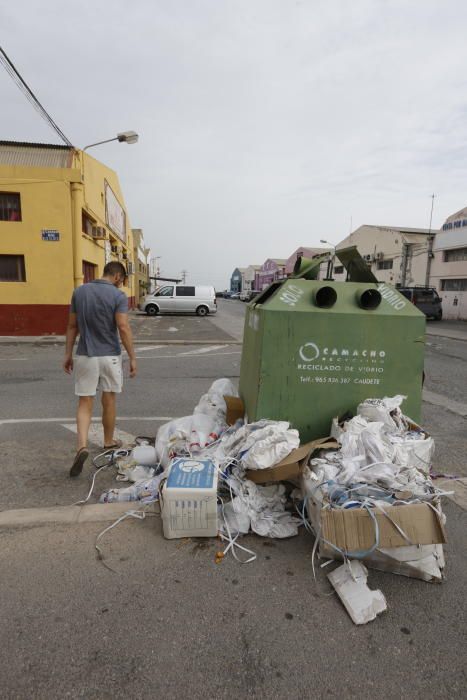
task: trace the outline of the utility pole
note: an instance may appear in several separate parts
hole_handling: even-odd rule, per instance
[[[182,277],[182,281],[185,286],[186,281],[186,277],[188,273],[188,271],[187,270],[183,270],[181,271]]]
[[[427,253],[427,259],[425,281],[425,286],[428,287],[430,283],[431,265],[433,257],[434,256],[433,251],[434,237],[431,232],[432,228],[432,220],[435,196],[434,192],[431,196],[432,201],[431,206],[429,228],[428,240]]]

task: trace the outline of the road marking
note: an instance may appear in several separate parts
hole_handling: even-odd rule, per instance
[[[223,345],[217,345],[199,348],[188,351],[181,353],[179,353],[179,356],[192,355],[196,355],[201,354],[208,353],[214,350],[217,350],[222,349],[228,347],[228,343]]]
[[[135,347],[136,352],[143,352],[149,350],[153,350],[161,348],[166,346],[160,345],[152,345],[148,346],[144,346],[142,347],[136,346],[136,349]],[[123,355],[127,355],[126,351],[124,351]]]
[[[30,358],[0,358],[0,361],[25,361],[29,359]]]
[[[467,404],[461,403],[439,394],[423,389],[423,400],[430,404],[442,407],[451,412],[463,417],[467,417]]]
[[[67,423],[76,420],[72,417],[60,417],[58,418],[33,418],[11,419],[0,419],[0,425],[7,424],[19,424],[42,423]],[[120,416],[115,420],[120,421],[143,421],[166,422],[173,420],[173,417],[153,416]],[[100,422],[102,418],[98,417],[92,417],[91,422]]]
[[[88,436],[89,441],[93,444],[103,446],[104,444],[103,426],[99,424],[90,425]],[[114,432],[114,436],[117,440],[121,440],[124,446],[134,443],[135,439],[135,436],[123,430],[116,428]],[[69,424],[62,424],[63,427],[76,434],[77,432],[77,427],[75,423],[71,423]]]
[[[233,352],[218,353],[206,354],[202,355],[194,356],[193,355],[194,359],[209,359],[210,357],[217,356],[237,355],[241,354],[241,351],[231,351]],[[171,355],[165,355],[157,356],[159,355],[147,356],[142,356],[137,358],[138,360],[153,359],[172,359],[181,357],[181,354],[175,354]]]

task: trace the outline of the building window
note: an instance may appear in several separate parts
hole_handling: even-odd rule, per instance
[[[83,273],[84,283],[92,282],[96,277],[97,265],[83,260],[82,267]]]
[[[444,251],[443,262],[454,262],[467,261],[467,247],[463,248],[448,250]]]
[[[338,266],[335,266],[334,269],[334,273],[337,274],[343,274],[344,272],[344,266],[342,265]]]
[[[92,228],[96,225],[96,221],[91,218],[83,209],[82,212],[82,229],[83,233],[88,234],[86,235],[92,236]]]
[[[441,280],[441,291],[452,291],[456,292],[467,291],[467,277],[462,279],[453,279]]]
[[[377,269],[380,270],[393,269],[393,260],[383,260],[377,262]]]
[[[0,281],[7,282],[26,282],[25,268],[24,255],[2,255],[0,257]]]
[[[22,220],[21,215],[20,195],[18,193],[0,192],[0,221],[6,221],[13,222]]]

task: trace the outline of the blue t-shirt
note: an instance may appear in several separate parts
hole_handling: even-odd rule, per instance
[[[128,313],[128,301],[127,296],[110,282],[103,279],[99,279],[84,284],[73,291],[70,310],[77,315],[77,322],[80,336],[76,355],[86,355],[90,357],[113,356],[121,354],[121,350],[115,317],[116,313]]]

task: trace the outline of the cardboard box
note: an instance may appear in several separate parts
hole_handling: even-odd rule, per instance
[[[422,503],[397,506],[386,506],[387,516],[377,509],[372,509],[379,526],[379,547],[363,560],[367,567],[432,582],[439,582],[443,580],[444,559],[443,546],[446,541],[446,534],[439,500],[432,503],[439,512],[435,512],[430,505]],[[316,532],[320,531],[322,537],[344,551],[351,552],[368,550],[375,544],[375,523],[366,509],[339,509],[329,510],[323,509],[321,504],[308,497],[307,504],[308,514]],[[319,549],[319,557],[342,560],[340,553],[321,539]],[[396,524],[411,539],[411,546],[397,529]],[[328,446],[322,443],[321,448]]]
[[[245,412],[243,401],[238,397],[228,395],[224,395],[224,400],[225,400],[227,409],[226,414],[226,421],[228,425],[234,425],[238,419],[243,419]]]
[[[246,478],[257,484],[262,484],[270,482],[288,481],[300,478],[302,466],[307,463],[309,456],[318,449],[338,449],[338,443],[330,438],[322,438],[301,445],[293,451],[279,463],[273,467],[266,469],[246,471]]]
[[[377,521],[379,533],[379,548],[392,548],[413,545],[423,545],[442,544],[446,542],[445,530],[439,514],[427,504],[423,503],[416,504],[387,506],[385,515],[381,510],[371,509],[373,516],[364,508],[339,509],[327,510],[322,509],[320,518],[323,538],[328,542],[349,553],[369,550],[375,543],[376,528],[373,517]],[[401,534],[400,529],[409,538],[410,542]]]

